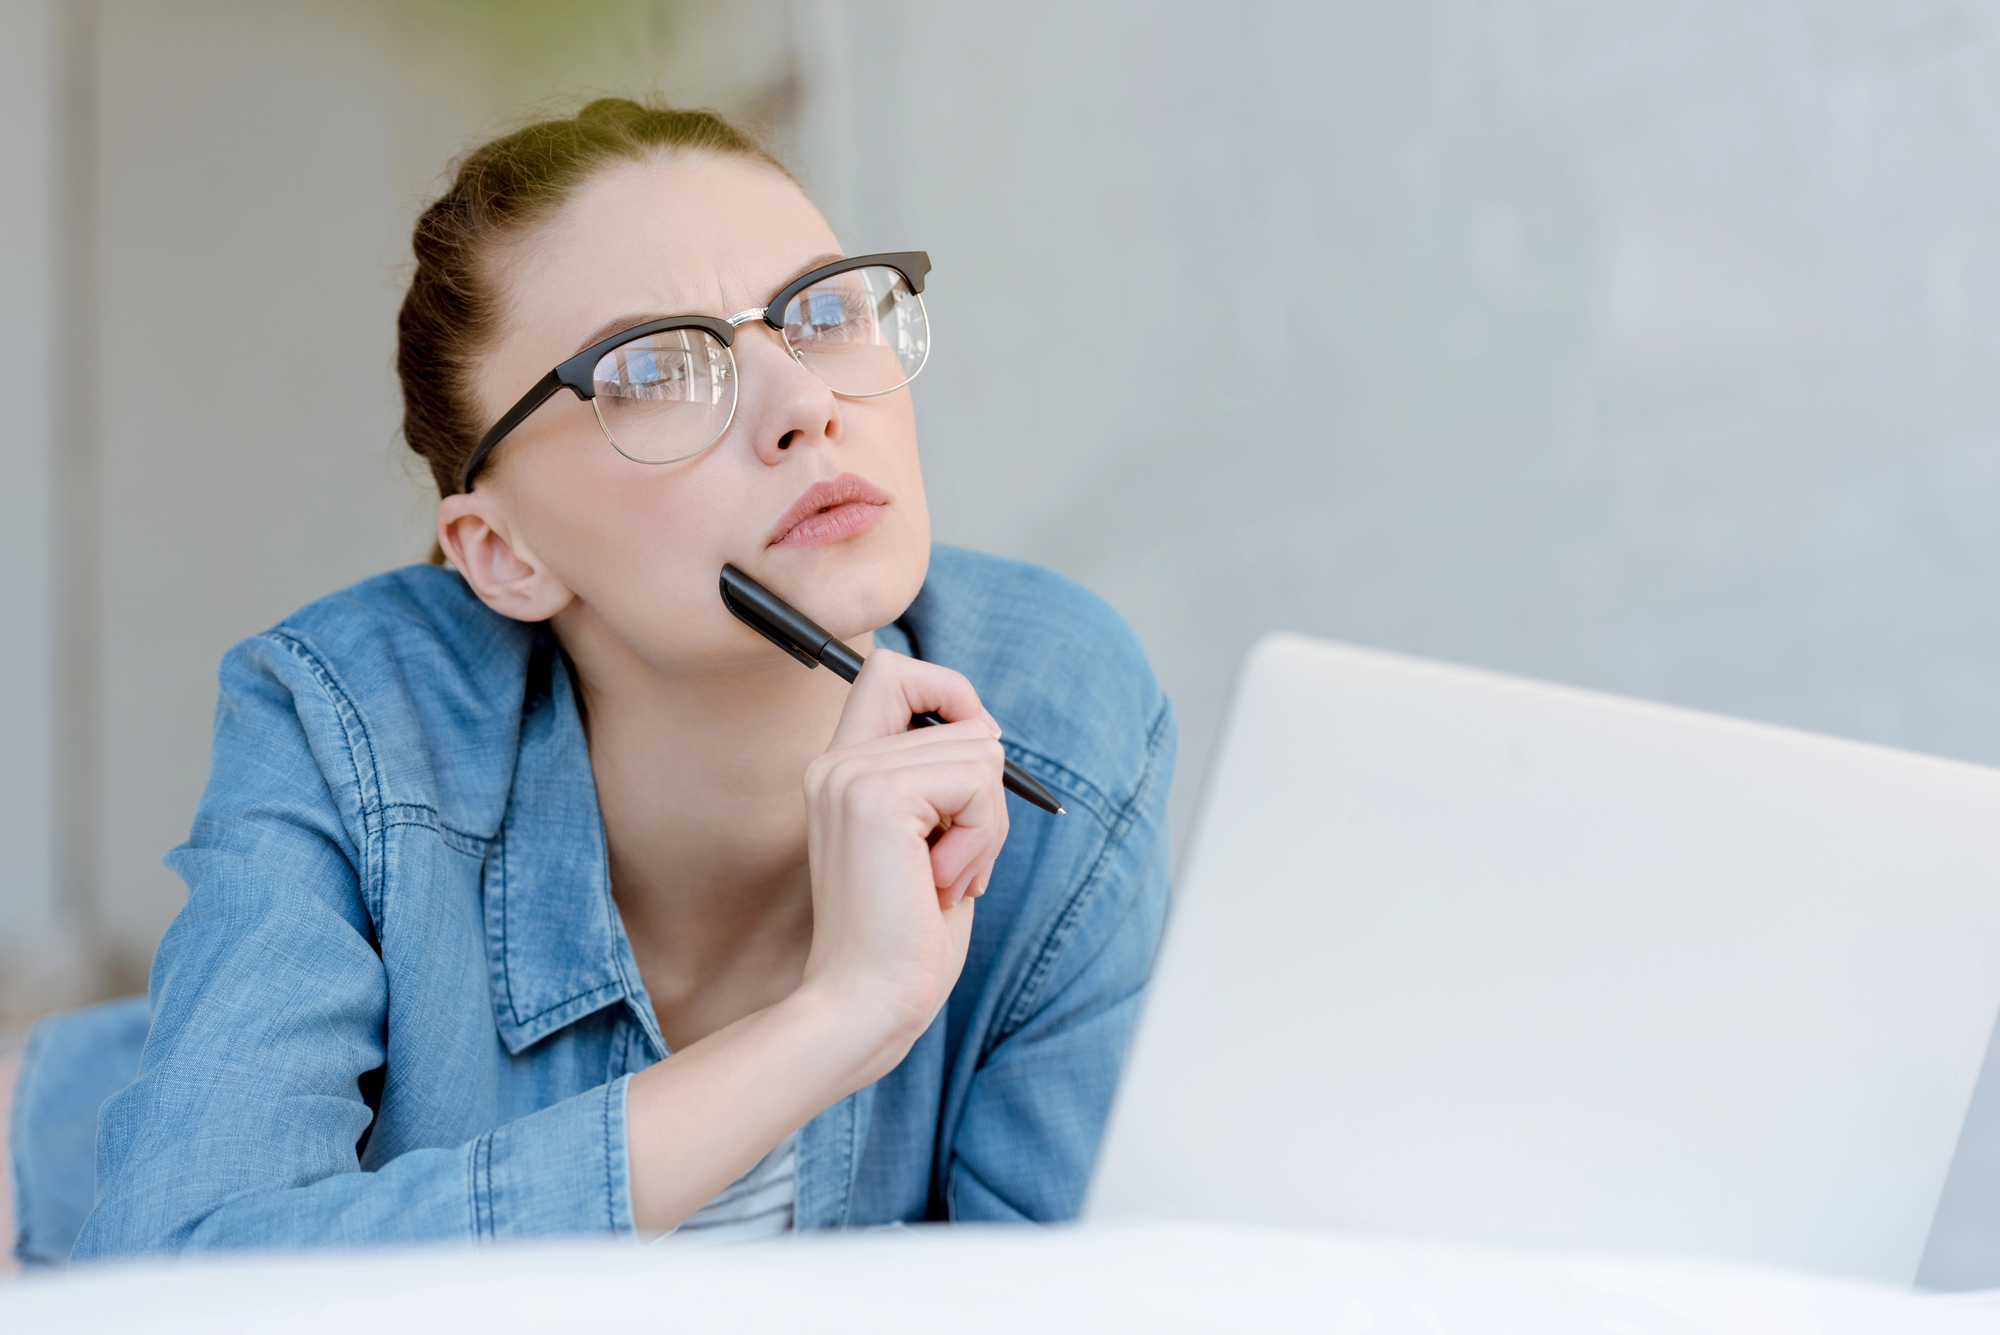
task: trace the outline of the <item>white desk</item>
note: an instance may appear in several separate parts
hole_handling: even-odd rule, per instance
[[[928,1229],[792,1239],[732,1248],[677,1250],[594,1243],[174,1263],[105,1268],[0,1285],[0,1329],[12,1334],[122,1332],[321,1332],[362,1335],[473,1329],[483,1334],[574,1329],[693,1332],[866,1331],[870,1335],[1161,1331],[1311,1331],[1337,1335],[1478,1335],[1485,1333],[1672,1335],[1967,1335],[2000,1331],[2000,1294],[1923,1296],[1844,1281],[1718,1263],[1515,1251],[1206,1224],[1152,1223],[1050,1230]]]

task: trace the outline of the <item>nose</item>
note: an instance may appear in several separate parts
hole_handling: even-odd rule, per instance
[[[739,414],[756,456],[768,466],[781,462],[795,445],[830,444],[840,437],[840,411],[837,396],[789,350],[780,332],[761,320],[762,309],[728,317],[733,327],[755,324],[737,337],[732,348],[738,371]]]

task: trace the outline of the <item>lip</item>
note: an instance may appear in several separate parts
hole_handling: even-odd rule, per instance
[[[866,478],[848,471],[836,477],[816,482],[797,498],[775,525],[767,539],[767,546],[810,546],[839,542],[873,526],[890,497]]]

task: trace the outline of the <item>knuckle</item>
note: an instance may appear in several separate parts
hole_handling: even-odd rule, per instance
[[[844,803],[851,801],[857,785],[864,785],[872,770],[865,762],[853,757],[841,757],[830,762],[826,768],[823,789],[835,802]]]
[[[845,809],[857,812],[869,812],[888,805],[896,796],[897,780],[893,772],[871,767],[862,768],[848,776],[841,786],[840,798]]]
[[[819,791],[832,793],[837,795],[850,779],[852,770],[851,761],[846,758],[833,755],[825,755],[808,764],[808,783]]]

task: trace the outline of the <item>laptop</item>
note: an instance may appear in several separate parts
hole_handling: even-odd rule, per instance
[[[1168,928],[1086,1205],[1087,1218],[1194,1217],[1553,1248],[1671,1253],[1781,1265],[1910,1284],[1938,1223],[1940,1256],[1991,1236],[1990,1285],[2000,1281],[2000,1135],[1957,1151],[2000,1013],[2000,770],[1290,635],[1265,638],[1246,658],[1180,876]],[[1958,1217],[1939,1211],[1958,1156]],[[1985,1094],[2000,1129],[2000,1059]]]

